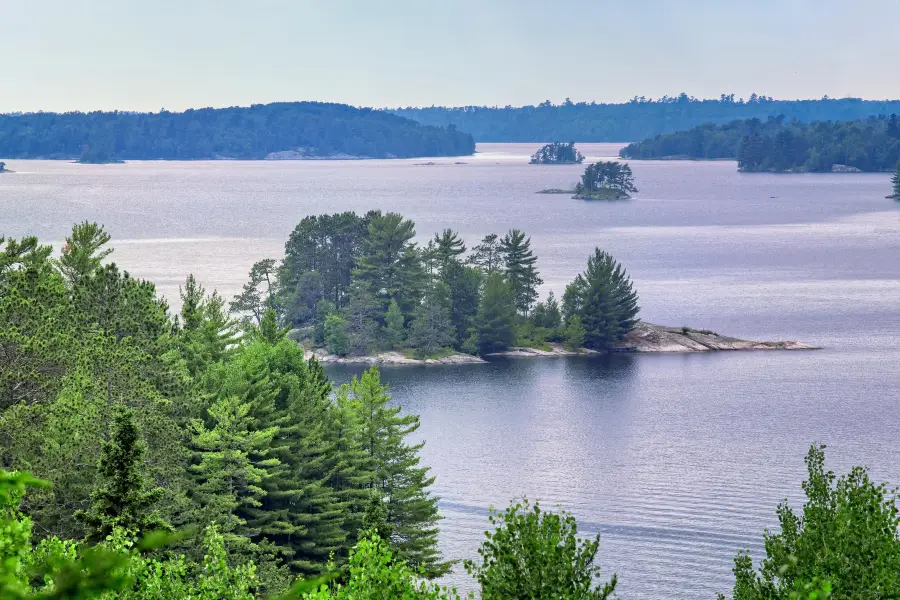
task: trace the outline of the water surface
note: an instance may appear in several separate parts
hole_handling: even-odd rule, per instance
[[[899,483],[900,383],[900,205],[885,199],[891,178],[887,174],[741,175],[731,162],[632,161],[639,194],[629,203],[588,203],[534,192],[574,184],[582,167],[526,165],[537,144],[479,144],[477,156],[455,159],[301,162],[143,162],[101,166],[39,161],[5,161],[18,173],[0,176],[0,236],[35,234],[46,240],[61,240],[74,220],[103,221],[115,239],[115,259],[136,275],[154,280],[176,307],[178,285],[189,272],[229,296],[239,291],[254,260],[281,257],[287,234],[305,214],[374,208],[398,211],[414,219],[422,239],[447,226],[458,230],[472,246],[483,234],[519,227],[531,235],[547,290],[560,294],[596,245],[613,253],[628,268],[640,296],[644,320],[691,326],[759,339],[796,339],[826,347],[818,352],[767,352],[499,361],[488,365],[383,369],[397,402],[422,416],[423,461],[433,468],[443,516],[441,543],[449,558],[472,556],[486,525],[486,508],[522,494],[573,510],[585,530],[602,532],[600,564],[619,573],[623,598],[710,598],[731,588],[731,559],[738,548],[749,547],[759,554],[762,528],[775,525],[774,506],[785,496],[798,500],[805,451],[814,439],[829,444],[828,463],[836,470],[867,463],[876,479]],[[589,157],[616,155],[617,144],[579,145]],[[332,369],[341,382],[358,370]]]

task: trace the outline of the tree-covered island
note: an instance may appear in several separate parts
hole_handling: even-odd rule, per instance
[[[105,163],[126,160],[186,160],[227,158],[249,160],[271,158],[403,158],[470,155],[475,151],[472,136],[456,130],[455,126],[441,127],[428,126],[387,112],[329,103],[295,102],[216,109],[208,108],[179,112],[161,111],[157,113],[109,112],[32,113],[0,115],[0,153],[9,158],[75,159],[87,163]]]
[[[573,189],[547,189],[539,191],[540,194],[561,194],[570,195],[575,199],[608,201],[630,199],[630,193],[636,193],[637,189],[634,184],[634,178],[630,166],[616,161],[599,161],[588,166]]]
[[[900,202],[900,161],[898,161],[895,171],[891,181],[892,183],[892,194],[886,197]]]
[[[532,155],[529,164],[547,164],[551,165],[564,164],[581,164],[584,160],[584,155],[575,148],[574,142],[563,143],[561,142],[554,142],[543,146]]]
[[[866,120],[814,122],[787,121],[783,116],[771,117],[764,121],[758,119],[740,120],[721,125],[705,124],[689,130],[665,134],[626,146],[620,152],[620,157],[634,159],[657,159],[670,158],[693,159],[737,159],[739,171],[748,172],[881,172],[893,170],[900,157],[900,121],[895,114],[888,117],[871,117]]]

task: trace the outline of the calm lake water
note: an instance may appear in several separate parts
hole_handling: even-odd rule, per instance
[[[760,555],[762,529],[776,525],[775,506],[782,499],[800,500],[804,453],[813,440],[828,444],[828,462],[835,471],[868,464],[875,479],[900,484],[900,372],[900,205],[887,199],[889,174],[784,175],[738,174],[732,162],[631,162],[640,192],[628,203],[587,203],[533,192],[574,184],[581,167],[526,165],[537,144],[480,144],[477,156],[458,159],[325,162],[145,162],[100,166],[38,161],[5,161],[18,173],[0,176],[0,236],[35,234],[47,241],[60,241],[75,220],[103,221],[115,239],[115,259],[137,276],[151,279],[177,305],[177,286],[189,272],[228,297],[238,291],[255,259],[282,256],[285,237],[305,214],[379,207],[412,217],[422,238],[446,226],[458,229],[471,245],[487,233],[519,227],[531,235],[547,290],[560,294],[596,245],[613,253],[627,267],[641,296],[642,316],[647,321],[704,328],[757,339],[795,339],[825,347],[821,351],[503,361],[466,367],[386,368],[383,373],[400,405],[422,416],[423,460],[432,467],[444,517],[441,540],[448,558],[472,557],[486,525],[487,508],[523,495],[572,510],[585,531],[602,533],[600,562],[605,571],[619,573],[623,598],[708,598],[731,589],[731,559],[741,547]],[[619,145],[580,145],[589,157],[615,155]],[[332,369],[335,379],[345,382],[357,369]]]

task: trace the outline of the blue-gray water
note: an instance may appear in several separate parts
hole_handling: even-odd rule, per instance
[[[287,234],[305,214],[377,207],[401,212],[415,220],[422,238],[446,226],[458,229],[471,245],[486,233],[519,226],[532,236],[545,284],[559,295],[596,245],[610,251],[626,265],[641,296],[642,316],[650,322],[693,326],[758,339],[793,339],[824,346],[822,351],[524,360],[460,367],[383,369],[398,402],[422,416],[423,459],[433,470],[444,516],[441,541],[449,558],[472,556],[486,525],[486,507],[523,495],[572,510],[585,530],[602,532],[600,560],[604,570],[619,572],[623,598],[703,598],[730,591],[732,556],[742,546],[759,553],[762,528],[775,525],[775,506],[783,497],[799,500],[804,454],[813,439],[829,444],[828,462],[835,471],[866,463],[876,479],[900,483],[897,439],[900,432],[900,204],[887,200],[888,174],[740,175],[731,162],[631,162],[640,192],[628,203],[587,203],[533,192],[574,183],[580,167],[525,165],[536,145],[480,145],[477,157],[407,161],[269,163],[247,162],[136,163],[104,166],[6,160],[17,173],[0,176],[0,235],[36,234],[49,241],[62,239],[73,220],[102,220],[115,237],[115,259],[139,276],[151,278],[176,305],[178,284],[189,271],[229,296],[239,290],[249,266],[261,257],[280,257]],[[583,145],[590,156],[614,156],[616,145]],[[333,376],[342,381],[357,370],[333,369]]]

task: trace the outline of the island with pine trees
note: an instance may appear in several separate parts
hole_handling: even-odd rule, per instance
[[[530,238],[519,229],[485,235],[470,251],[457,232],[445,228],[422,246],[413,241],[416,234],[414,222],[397,213],[372,210],[361,216],[353,212],[306,216],[289,236],[282,261],[267,259],[254,263],[247,283],[230,308],[250,325],[260,325],[268,312],[272,312],[290,337],[321,362],[384,364],[440,364],[477,363],[499,356],[563,356],[613,352],[696,352],[761,349],[807,349],[811,347],[797,342],[760,342],[738,339],[703,330],[665,327],[642,322],[638,317],[638,296],[624,267],[599,247],[588,258],[585,270],[568,285],[560,301],[552,293],[539,302],[537,289],[542,283]]]
[[[536,192],[542,194],[559,194],[570,195],[573,199],[610,201],[619,200],[627,200],[631,198],[630,193],[636,193],[637,189],[634,184],[634,178],[630,166],[616,161],[600,161],[587,166],[580,181],[576,183],[573,189],[547,189]]]

